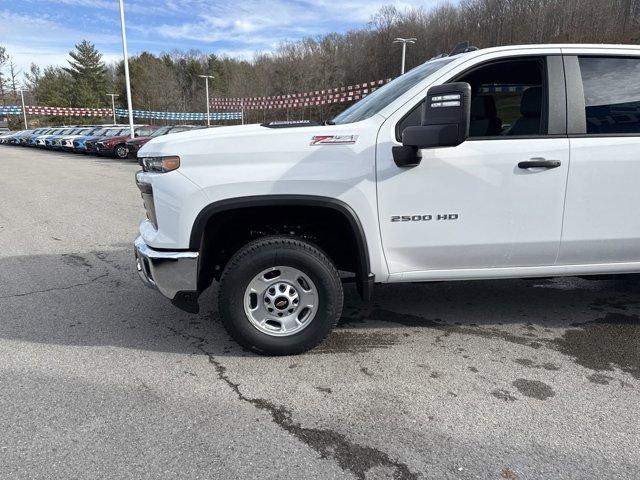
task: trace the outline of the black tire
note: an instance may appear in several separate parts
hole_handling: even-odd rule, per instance
[[[338,322],[342,312],[343,302],[342,284],[338,273],[332,261],[319,249],[311,244],[293,237],[271,236],[252,241],[239,250],[227,264],[220,280],[218,300],[218,308],[224,326],[230,335],[242,346],[257,353],[265,355],[294,355],[310,350],[322,342]],[[318,299],[318,309],[315,316],[305,328],[293,335],[282,337],[274,336],[261,332],[250,322],[244,309],[244,295],[249,282],[262,271],[275,266],[286,266],[298,269],[310,278],[316,286]]]
[[[114,157],[118,159],[126,159],[128,156],[128,150],[125,144],[119,144],[114,147],[113,154],[114,152]]]

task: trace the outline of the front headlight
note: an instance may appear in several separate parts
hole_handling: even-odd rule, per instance
[[[180,158],[177,156],[164,156],[160,157],[143,157],[139,158],[139,163],[145,172],[166,173],[177,169],[180,165]]]

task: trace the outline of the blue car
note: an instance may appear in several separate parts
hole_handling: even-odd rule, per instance
[[[20,145],[23,138],[27,137],[29,135],[34,131],[32,130],[25,130],[18,132],[10,138],[10,140],[8,143],[15,145]]]
[[[33,131],[31,134],[24,138],[24,145],[27,146],[36,146],[36,138],[41,135],[45,135],[53,131],[53,129],[48,127],[43,127],[45,128],[39,128]]]

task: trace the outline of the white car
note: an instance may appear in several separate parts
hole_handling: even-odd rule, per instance
[[[73,141],[78,138],[84,136],[88,136],[99,130],[103,128],[102,126],[89,126],[84,128],[79,128],[73,131],[69,134],[57,139],[58,147],[64,150],[68,151],[72,151],[74,147]]]
[[[218,306],[222,321],[232,336],[245,347],[264,354],[294,354],[310,349],[323,340],[341,316],[343,293],[339,272],[352,272],[360,294],[368,300],[374,283],[384,283],[609,274],[640,272],[640,187],[640,47],[615,45],[530,45],[465,51],[431,60],[405,74],[351,106],[326,125],[293,123],[240,126],[188,132],[150,140],[137,154],[144,169],[136,175],[148,216],[141,224],[135,245],[138,270],[143,280],[187,311],[197,312],[199,294],[215,280],[219,282]]]
[[[8,131],[9,132],[4,132],[0,133],[0,144],[6,143],[7,139],[8,139],[17,133],[19,133],[20,132],[16,132]]]
[[[59,128],[55,128],[51,130],[46,134],[40,135],[36,137],[35,142],[35,146],[38,147],[44,148],[46,145],[46,140],[53,136],[58,135],[64,132],[66,128],[67,127],[61,127]]]

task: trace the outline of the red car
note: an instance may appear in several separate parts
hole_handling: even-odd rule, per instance
[[[133,157],[136,157],[138,151],[142,146],[155,137],[172,133],[176,133],[189,130],[206,128],[204,126],[184,125],[175,125],[173,126],[167,126],[161,127],[154,131],[153,133],[146,137],[141,135],[138,137],[133,139],[129,139],[126,143],[128,154]]]
[[[96,154],[103,156],[111,156],[120,159],[124,159],[128,157],[127,140],[130,138],[129,135],[122,135],[120,136],[108,137],[102,140],[96,141]],[[146,137],[151,135],[158,130],[159,126],[144,125],[146,126],[138,126],[134,128],[134,135],[137,137]]]

